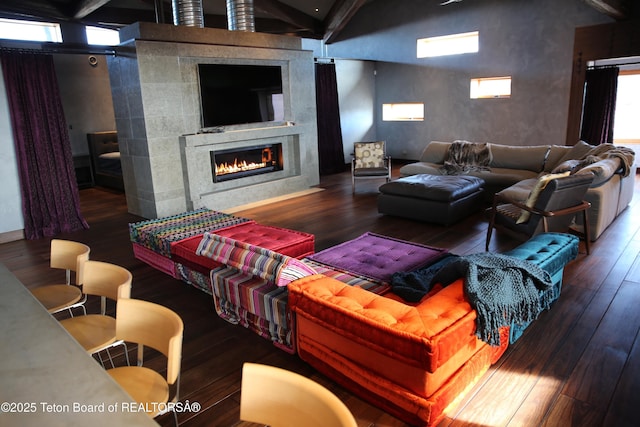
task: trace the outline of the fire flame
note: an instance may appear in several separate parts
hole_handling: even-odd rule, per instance
[[[232,164],[225,162],[221,164],[215,164],[215,171],[216,175],[222,175],[258,169],[266,167],[268,165],[264,162],[257,163],[253,162],[248,163],[245,161],[238,162],[236,158]]]

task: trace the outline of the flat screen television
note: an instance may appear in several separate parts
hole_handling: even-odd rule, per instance
[[[214,64],[199,64],[198,69],[202,110],[203,128],[208,128],[229,125],[278,121],[284,120],[284,112],[282,82],[282,71],[280,66],[262,65]]]

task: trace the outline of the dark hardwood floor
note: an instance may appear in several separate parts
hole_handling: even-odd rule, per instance
[[[636,177],[636,193],[631,205],[593,245],[591,255],[586,256],[583,245],[577,260],[568,265],[565,271],[562,295],[549,312],[544,313],[506,353],[452,409],[439,426],[638,426],[637,411],[640,405],[640,178]],[[201,411],[178,414],[183,426],[250,426],[238,420],[242,362],[249,361],[274,365],[301,373],[328,387],[341,398],[352,411],[361,426],[405,426],[407,425],[339,387],[293,355],[287,354],[243,328],[226,323],[215,314],[211,297],[153,269],[133,257],[127,225],[142,219],[128,213],[124,195],[97,188],[81,190],[82,211],[90,226],[88,230],[57,236],[90,244],[92,259],[116,263],[129,269],[134,276],[132,296],[166,305],[180,314],[185,322],[181,387],[181,401],[201,404]],[[449,228],[379,215],[376,208],[376,190],[380,183],[375,181],[359,182],[356,196],[351,194],[350,176],[346,173],[322,178],[321,186],[324,191],[234,213],[262,223],[314,233],[318,251],[369,231],[449,249],[454,253],[463,254],[483,251],[487,223],[483,213],[479,213]],[[16,241],[0,245],[0,260],[29,288],[49,283],[53,273],[48,267],[49,239]],[[498,233],[491,245],[492,252],[509,249],[518,243]],[[157,419],[162,426],[173,425],[172,415]]]

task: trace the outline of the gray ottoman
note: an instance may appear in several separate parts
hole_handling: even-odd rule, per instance
[[[385,214],[403,217],[416,220],[436,223],[444,225],[450,225],[474,213],[482,207],[482,197],[484,181],[478,177],[464,176],[418,174],[393,181],[382,185],[379,189],[380,193],[378,197],[378,212]]]

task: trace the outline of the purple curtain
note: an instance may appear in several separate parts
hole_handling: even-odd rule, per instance
[[[319,171],[321,175],[327,175],[342,172],[346,170],[342,139],[336,75],[335,64],[333,63],[328,64],[316,63],[315,71],[316,77],[316,96],[317,116],[319,163]]]
[[[613,142],[613,133],[617,91],[617,85],[619,70],[616,66],[607,68],[591,69],[586,71],[586,81],[581,133],[580,139],[592,145],[597,145]]]
[[[89,227],[80,212],[79,197],[66,121],[64,117],[52,56],[36,53],[1,51],[0,56],[7,94],[15,143],[21,186],[26,239],[34,239],[56,235],[63,232],[70,232]]]

